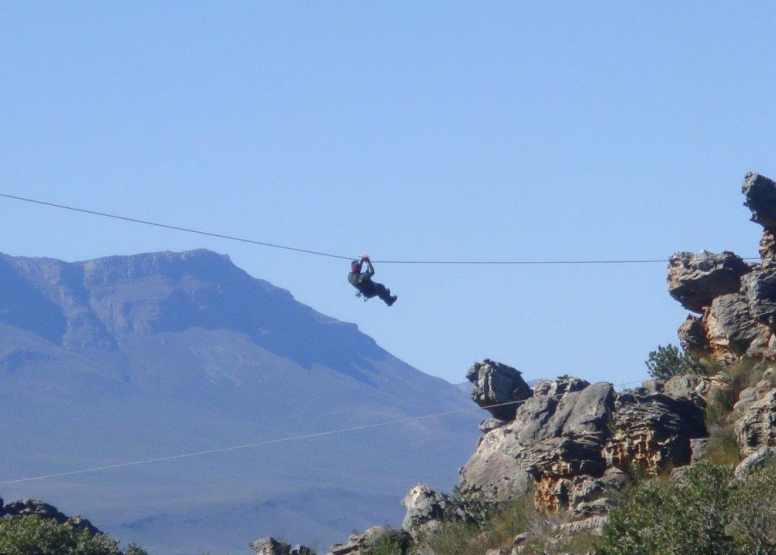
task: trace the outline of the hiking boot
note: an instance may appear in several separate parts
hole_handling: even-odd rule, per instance
[[[395,296],[390,297],[387,302],[386,304],[389,306],[392,306],[395,302],[397,300],[398,296],[394,295]]]

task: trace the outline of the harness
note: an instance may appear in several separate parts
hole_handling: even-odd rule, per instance
[[[363,281],[359,280],[355,281],[351,281],[351,283],[357,290],[355,296],[358,298],[362,298],[365,302],[376,295],[376,291],[374,291],[374,285],[369,277],[365,277]],[[354,274],[357,276],[362,277],[361,274]]]

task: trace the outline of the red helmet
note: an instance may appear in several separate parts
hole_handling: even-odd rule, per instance
[[[356,272],[360,272],[361,268],[361,262],[356,260],[355,260],[351,262],[351,272],[356,273]]]

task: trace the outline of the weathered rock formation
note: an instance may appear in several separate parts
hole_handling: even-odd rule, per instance
[[[517,403],[531,396],[532,392],[527,383],[523,380],[519,371],[512,367],[486,359],[482,362],[473,364],[466,374],[466,378],[471,384],[471,398],[478,405],[486,409],[497,419],[503,421],[509,421],[514,419],[517,408]]]
[[[532,492],[535,506],[545,512],[565,512],[565,522],[553,529],[559,538],[582,532],[600,533],[617,494],[635,476],[653,476],[669,472],[678,481],[688,466],[708,456],[708,437],[703,410],[722,395],[731,393],[731,380],[724,372],[714,376],[682,375],[666,380],[650,379],[634,390],[616,392],[610,383],[593,383],[567,376],[537,382],[526,389],[507,380],[492,380],[493,372],[519,377],[519,372],[505,365],[487,360],[472,366],[467,375],[472,383],[472,399],[509,399],[513,392],[520,389],[522,400],[510,402],[515,411],[511,420],[490,418],[471,458],[460,470],[456,496],[439,492],[422,483],[413,487],[401,501],[407,512],[400,530],[379,526],[351,536],[346,542],[332,546],[328,555],[359,555],[387,547],[402,549],[420,545],[446,522],[476,522],[473,511],[484,504],[506,502]],[[736,468],[736,476],[741,479],[776,452],[776,368],[762,373],[760,382],[738,394],[731,418],[743,462]],[[251,545],[258,555],[306,555],[266,538]],[[533,532],[527,531],[516,536],[514,545],[500,552],[517,554]],[[502,387],[488,386],[489,395],[483,395],[483,384],[507,384]]]
[[[437,529],[443,521],[472,519],[467,510],[476,503],[505,502],[532,492],[535,506],[546,511],[565,511],[570,521],[556,528],[558,535],[602,529],[614,496],[634,475],[653,476],[668,472],[678,481],[688,466],[708,456],[711,444],[705,421],[705,408],[723,398],[736,403],[726,422],[732,424],[742,460],[735,472],[740,479],[776,452],[776,365],[762,373],[760,381],[733,398],[736,388],[725,371],[713,376],[682,375],[666,380],[650,379],[636,389],[617,393],[611,383],[593,383],[567,376],[538,382],[531,387],[524,382],[518,370],[488,359],[472,365],[467,374],[473,400],[493,415],[479,426],[482,432],[473,455],[460,470],[456,498],[419,484],[411,489],[402,502],[407,511],[401,530],[413,542]],[[760,246],[761,262],[753,265],[731,252],[676,253],[670,257],[668,272],[669,293],[692,313],[678,330],[683,348],[701,358],[729,363],[748,358],[763,360],[775,358],[776,348],[776,182],[756,174],[747,174],[742,188],[753,220],[765,227]],[[352,536],[348,543],[332,547],[331,555],[347,555],[363,552],[372,538],[385,532],[368,532],[363,536]],[[519,553],[527,537],[525,532],[500,553]]]
[[[402,505],[406,510],[406,514],[401,526],[403,530],[410,534],[414,540],[418,540],[423,534],[433,533],[439,529],[441,522],[464,522],[472,520],[466,509],[447,494],[435,491],[425,484],[418,484],[412,488],[402,500]]]
[[[763,447],[776,447],[776,389],[770,389],[745,409],[741,418],[736,422],[735,429],[741,453],[746,456],[753,454]]]
[[[410,541],[410,535],[404,531],[395,529],[385,526],[376,526],[368,529],[360,534],[355,534],[350,536],[347,542],[333,545],[329,551],[329,555],[358,555],[362,553],[374,553],[379,546],[384,547],[380,551],[386,553],[403,553]]]
[[[776,230],[776,183],[770,179],[764,176],[755,173],[749,172],[745,177],[742,187],[742,191],[746,198],[745,204],[752,212],[752,221],[760,224],[767,230],[773,231]]]
[[[689,463],[692,455],[691,440],[706,436],[702,408],[685,396],[672,397],[663,393],[636,392],[616,393],[610,383],[591,384],[579,379],[564,376],[555,381],[545,380],[534,385],[531,396],[518,404],[512,421],[485,431],[474,454],[460,471],[459,487],[463,496],[479,496],[490,501],[506,501],[533,489],[537,505],[552,510],[571,508],[575,511],[580,503],[590,501],[589,496],[579,494],[580,487],[584,491],[601,489],[600,481],[610,470],[630,471],[635,467],[652,475],[671,467]],[[474,365],[481,371],[489,371],[493,364]],[[481,380],[471,380],[474,388]]]
[[[632,393],[623,393],[618,395],[611,425],[612,433],[604,449],[604,456],[608,466],[623,469],[637,469],[651,475],[655,475],[673,467],[682,466],[690,463],[692,458],[691,440],[707,436],[703,412],[697,404],[685,397],[672,397],[659,393],[648,395],[640,395]]]
[[[568,376],[538,382],[531,388],[529,397],[516,403],[515,417],[496,426],[481,426],[483,432],[474,454],[459,472],[458,498],[454,500],[422,484],[414,487],[402,501],[408,513],[401,528],[415,540],[423,532],[432,532],[453,514],[457,520],[465,520],[467,499],[482,502],[503,502],[533,491],[535,506],[546,511],[565,510],[569,521],[557,528],[556,533],[568,535],[583,531],[597,533],[606,521],[613,497],[635,475],[652,476],[672,471],[680,476],[682,469],[707,456],[708,435],[704,419],[704,408],[722,393],[730,391],[730,379],[724,374],[708,377],[690,375],[676,376],[667,381],[652,378],[634,390],[617,393],[609,383],[592,384]],[[741,393],[734,413],[741,457],[746,457],[737,470],[737,475],[744,475],[776,450],[776,371],[768,370],[759,383]],[[498,364],[490,361],[473,365],[469,372],[474,398],[480,398],[475,389],[486,380],[473,375],[475,370],[490,373]]]
[[[740,291],[741,287],[740,278],[752,270],[742,258],[729,251],[717,254],[706,251],[696,254],[685,252],[679,252],[672,255],[669,261],[668,285],[670,295],[681,303],[683,307],[693,312],[702,313],[705,307],[709,307],[714,299],[720,296]]]
[[[272,537],[266,537],[255,541],[251,543],[250,547],[255,551],[257,555],[315,555],[312,549],[298,544],[293,546],[284,541],[278,540]]]
[[[745,358],[754,359],[772,359],[776,353],[776,242],[774,235],[776,229],[776,182],[759,174],[748,173],[743,181],[742,191],[746,199],[744,203],[752,213],[752,221],[764,227],[759,247],[760,263],[748,263],[734,253],[726,251],[720,254],[703,251],[698,254],[678,252],[669,257],[668,278],[669,294],[692,313],[679,328],[679,339],[683,349],[701,359],[710,359],[725,363],[733,363]]]

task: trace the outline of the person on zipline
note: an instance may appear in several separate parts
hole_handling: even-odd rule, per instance
[[[375,272],[372,264],[368,256],[362,256],[360,260],[354,260],[351,264],[351,270],[348,276],[348,280],[359,292],[356,296],[362,296],[367,300],[376,296],[383,300],[389,307],[399,298],[395,295],[391,296],[390,290],[382,284],[375,282],[371,279]],[[365,262],[367,266],[366,271],[362,272],[362,267]]]

